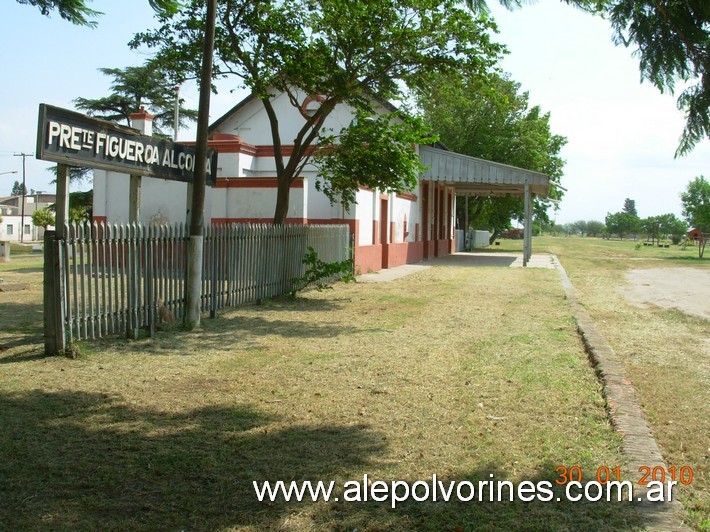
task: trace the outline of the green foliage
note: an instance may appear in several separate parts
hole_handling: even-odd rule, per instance
[[[686,114],[686,123],[676,155],[688,154],[700,140],[710,134],[710,3],[704,0],[575,0],[577,4],[591,4],[612,23],[616,43],[635,48],[639,58],[642,78],[649,81],[662,91],[673,92],[676,81],[696,81],[681,93],[677,101],[678,107]]]
[[[686,115],[686,124],[675,156],[687,155],[702,139],[710,136],[710,2],[706,0],[562,0],[567,3],[603,17],[611,23],[615,44],[633,48],[640,62],[641,77],[655,85],[662,92],[673,92],[676,82],[691,82],[678,98],[677,105]],[[467,0],[467,4],[473,9],[483,13],[487,11],[487,0]],[[509,9],[527,3],[522,0],[497,0],[501,4]]]
[[[51,12],[56,10],[62,18],[74,24],[83,26],[94,27],[98,24],[92,19],[96,18],[103,13],[93,10],[87,7],[85,0],[16,0],[21,4],[31,5],[39,8],[40,12],[45,16],[49,16]]]
[[[659,242],[662,238],[670,237],[674,243],[678,243],[687,230],[687,224],[678,218],[672,213],[662,215],[653,216],[640,220],[640,226],[650,239]]]
[[[710,182],[702,174],[689,182],[685,191],[681,193],[681,199],[683,207],[683,214],[690,225],[704,232],[710,232]]]
[[[633,216],[639,217],[638,216],[638,214],[635,203],[635,200],[629,198],[625,198],[624,205],[622,211]]]
[[[436,141],[421,119],[398,113],[383,115],[371,115],[363,111],[357,111],[356,117],[348,127],[342,129],[339,135],[322,136],[320,143],[333,148],[320,150],[315,157],[318,173],[317,190],[322,190],[334,204],[338,200],[347,210],[356,200],[356,193],[361,186],[377,189],[384,193],[412,190],[416,186],[419,176],[424,168],[412,146],[416,144],[430,144]]]
[[[425,85],[436,73],[461,70],[485,71],[495,63],[503,47],[491,41],[490,34],[495,25],[486,17],[475,17],[455,0],[384,0],[376,2],[343,2],[339,0],[267,0],[258,2],[218,2],[214,77],[236,76],[261,100],[270,121],[278,186],[274,222],[282,224],[287,214],[291,185],[309,161],[314,147],[319,146],[320,133],[326,119],[338,105],[344,103],[370,114],[387,106],[387,100],[403,100],[408,89]],[[175,16],[161,16],[162,26],[154,31],[137,35],[132,42],[133,47],[144,45],[157,49],[157,63],[183,79],[197,76],[200,69],[200,53],[204,32],[204,0],[192,0]],[[304,118],[296,137],[287,139],[292,146],[289,157],[285,157],[279,121],[273,106],[274,91],[283,93]],[[307,98],[317,96],[320,104],[310,115],[302,111]]]
[[[34,225],[38,227],[55,226],[55,217],[53,213],[48,206],[44,208],[40,209],[33,212],[31,216]]]
[[[710,183],[702,175],[689,182],[686,190],[681,195],[681,199],[683,206],[683,214],[692,226],[699,229],[704,233],[710,232]],[[707,239],[701,237],[698,247],[699,258],[703,258],[704,253],[707,242]]]
[[[70,223],[77,223],[91,220],[93,213],[93,190],[88,191],[74,192],[69,193],[69,206],[68,217]],[[56,204],[52,204],[48,208],[51,212],[56,213]]]
[[[89,167],[75,166],[70,166],[69,169],[69,175],[68,175],[70,183],[80,184],[93,178],[93,168]],[[55,175],[55,179],[49,182],[52,184],[56,184],[57,179],[56,178],[58,170],[58,166],[57,165],[47,168]]]
[[[314,287],[319,291],[332,288],[331,284],[337,280],[347,282],[356,281],[353,272],[353,259],[348,259],[343,261],[325,262],[319,259],[317,253],[313,247],[308,246],[308,250],[301,262],[307,266],[305,274],[301,277],[292,278],[292,282],[295,288],[290,292],[291,297],[295,297],[297,292],[302,291],[310,286]]]
[[[440,136],[442,142],[454,151],[468,155],[544,173],[550,176],[552,184],[551,199],[562,198],[562,191],[556,187],[563,174],[564,161],[559,154],[567,139],[551,133],[548,113],[543,113],[539,107],[530,107],[528,93],[520,91],[520,85],[506,76],[463,70],[431,77],[431,84],[417,91],[417,103],[422,108],[425,119]],[[473,197],[469,202],[469,219],[472,226],[502,231],[510,227],[512,219],[523,220],[523,198],[509,197]],[[547,210],[551,203],[546,199],[534,198],[534,217],[544,223],[549,222]],[[459,220],[463,219],[463,202],[459,202]]]
[[[97,23],[94,19],[103,14],[89,8],[86,0],[17,0],[18,3],[38,7],[41,13],[48,17],[52,11],[56,10],[62,18],[76,25],[92,27],[96,27]],[[149,0],[150,5],[157,13],[175,13],[180,6],[180,2],[176,0]]]
[[[27,190],[25,186],[21,183],[19,181],[15,181],[12,187],[11,191],[11,195],[16,196],[26,195],[27,194]]]
[[[104,68],[98,69],[104,74],[113,78],[110,95],[96,99],[78,98],[73,101],[77,108],[92,116],[115,122],[124,122],[127,126],[131,125],[130,114],[138,112],[143,105],[155,118],[153,124],[155,131],[160,134],[166,134],[164,128],[168,127],[172,128],[174,124],[175,80],[171,79],[168,73],[156,64],[149,62],[144,65],[122,68]],[[197,110],[183,108],[184,100],[179,100],[180,110],[179,115],[180,125],[187,125],[188,121],[197,120]]]
[[[597,237],[602,235],[605,229],[605,225],[603,222],[595,220],[591,220],[586,222],[586,232],[587,236],[592,237]]]
[[[620,239],[629,234],[634,234],[638,232],[640,228],[640,221],[638,217],[623,211],[612,214],[608,212],[605,221],[606,228],[609,234],[616,234]]]

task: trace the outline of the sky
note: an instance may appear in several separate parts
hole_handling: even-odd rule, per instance
[[[490,0],[493,15],[499,26],[497,40],[507,45],[510,52],[500,65],[529,93],[530,103],[550,113],[552,132],[569,138],[561,156],[567,161],[562,185],[568,190],[556,213],[549,213],[559,224],[581,220],[603,220],[607,212],[621,211],[626,197],[635,200],[640,217],[671,212],[681,216],[680,193],[695,176],[710,173],[710,141],[704,139],[689,156],[673,159],[685,118],[675,105],[675,98],[640,80],[638,61],[629,49],[613,45],[611,28],[606,21],[566,5],[559,0],[542,0],[509,13]],[[55,14],[48,19],[35,8],[7,0],[0,5],[0,42],[2,73],[0,80],[0,196],[8,195],[15,180],[22,180],[22,158],[13,154],[34,154],[36,148],[38,105],[43,102],[72,110],[74,97],[96,98],[108,94],[111,79],[98,72],[100,67],[120,68],[144,63],[146,56],[127,47],[132,35],[155,25],[147,0],[94,1],[92,7],[104,13],[95,29],[73,26]],[[218,83],[218,95],[212,95],[210,121],[216,120],[246,95],[236,80]],[[46,169],[54,164],[30,157],[26,158],[26,182],[28,190],[53,191],[52,174]],[[189,107],[197,108],[198,95],[194,86],[185,86],[180,90]],[[180,132],[179,140],[194,140],[194,128]]]

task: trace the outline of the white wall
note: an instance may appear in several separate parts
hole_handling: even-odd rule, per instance
[[[20,240],[21,221],[22,217],[18,215],[10,215],[2,214],[2,222],[0,222],[0,241],[15,242],[19,242]],[[25,215],[24,218],[24,226],[30,225],[30,229],[29,233],[25,232],[23,240],[26,242],[39,240],[42,236],[42,228],[34,227],[31,216]],[[10,225],[11,229],[11,234],[8,230]]]

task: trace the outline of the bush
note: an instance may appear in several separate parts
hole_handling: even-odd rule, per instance
[[[338,280],[346,282],[355,281],[353,273],[353,259],[348,259],[343,261],[325,262],[319,259],[317,253],[312,246],[308,246],[308,250],[301,262],[308,266],[305,273],[302,277],[298,277],[291,279],[294,286],[290,293],[291,297],[295,297],[297,292],[301,291],[311,286],[315,287],[319,291],[326,289],[332,288],[331,284]]]

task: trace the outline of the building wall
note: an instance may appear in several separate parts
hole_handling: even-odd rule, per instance
[[[17,215],[9,215],[3,214],[0,224],[0,241],[11,242],[20,242],[21,226],[22,228],[21,216]],[[24,231],[23,242],[37,241],[41,240],[44,233],[44,229],[34,225],[30,216],[25,215],[24,220]],[[29,231],[26,229],[29,225]]]
[[[365,273],[447,254],[453,250],[453,191],[436,184],[423,186],[420,182],[413,191],[401,194],[381,194],[378,190],[360,189],[357,193],[357,203],[347,211],[339,204],[332,204],[323,193],[316,190],[317,174],[314,165],[307,165],[291,189],[287,223],[347,223],[354,236],[356,270]],[[276,167],[268,118],[260,100],[251,100],[241,105],[233,115],[221,120],[209,143],[219,152],[216,187],[207,189],[205,205],[205,221],[223,223],[255,222],[268,224],[273,218],[276,200]],[[187,185],[160,179],[142,178],[140,221],[144,223],[162,223],[185,220]],[[94,219],[116,222],[128,222],[129,175],[95,170]],[[274,107],[279,116],[282,142],[287,156],[289,147],[306,118],[293,107],[285,95],[274,97]],[[328,119],[324,127],[338,131],[350,123],[354,113],[348,106],[339,106]]]

